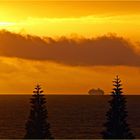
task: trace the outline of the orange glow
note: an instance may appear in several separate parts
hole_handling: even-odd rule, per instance
[[[40,36],[48,36],[56,39],[61,36],[65,36],[70,38],[83,38],[81,37],[91,38],[112,33],[122,37],[133,42],[133,47],[140,49],[140,42],[139,38],[140,34],[140,2],[136,1],[73,1],[34,1],[32,0],[28,1],[24,0],[18,1],[10,1],[6,0],[4,1],[0,1],[0,29],[4,29],[21,34],[28,34]],[[118,66],[106,65],[88,66],[74,65],[69,65],[47,60],[32,60],[25,57],[12,56],[13,52],[18,52],[18,47],[23,46],[23,42],[19,42],[19,46],[11,49],[15,45],[14,38],[9,38],[13,40],[13,44],[8,43],[8,39],[4,44],[1,39],[0,47],[4,47],[8,50],[2,49],[0,51],[0,62],[1,66],[0,73],[0,93],[26,93],[30,92],[36,83],[42,84],[44,89],[49,93],[63,94],[67,93],[71,94],[78,93],[80,94],[87,93],[90,88],[97,88],[99,87],[104,89],[106,93],[110,92],[112,88],[112,80],[117,74],[121,77],[124,84],[125,92],[129,94],[131,93],[136,94],[140,93],[140,67],[133,65],[129,66],[125,65]],[[21,56],[32,53],[27,52],[24,50]],[[60,52],[65,56],[65,52],[61,51]],[[34,49],[29,51],[34,52]],[[24,46],[25,48],[29,46]],[[137,58],[139,54],[135,57]]]
[[[37,35],[50,36],[56,36],[76,34],[89,37],[108,33],[113,32],[111,33],[116,33],[120,35],[125,36],[128,38],[133,38],[133,40],[138,41],[135,39],[138,39],[140,34],[139,30],[140,26],[140,2],[132,1],[123,1],[125,2],[120,1],[116,2],[116,1],[112,2],[100,1],[99,2],[91,1],[86,2],[86,1],[81,2],[79,1],[75,2],[75,1],[71,2],[61,1],[47,1],[49,2],[44,1],[38,2],[40,1],[24,1],[17,2],[19,1],[14,1],[8,2],[10,1],[1,2],[0,9],[0,22],[15,22],[15,26],[0,27],[1,29],[5,28],[12,31],[20,32],[22,29],[26,33]],[[26,8],[26,10],[20,10]]]
[[[93,67],[72,67],[49,62],[32,61],[19,59],[15,58],[7,58],[1,57],[0,60],[0,65],[2,66],[0,76],[2,78],[4,78],[0,80],[0,89],[1,89],[0,93],[13,93],[17,94],[20,93],[24,93],[28,94],[31,90],[32,92],[32,87],[37,83],[41,83],[42,86],[46,93],[51,94],[87,94],[88,90],[91,88],[96,87],[100,87],[105,90],[106,94],[110,93],[112,88],[112,79],[115,77],[113,76],[119,74],[122,80],[125,95],[126,94],[139,94],[140,88],[139,90],[140,68],[134,67],[133,68],[129,67],[120,66],[114,67],[97,66]],[[133,77],[132,75],[133,72]]]

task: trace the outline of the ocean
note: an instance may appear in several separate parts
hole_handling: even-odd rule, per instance
[[[108,111],[109,107],[108,101],[110,100],[110,96],[101,96],[81,95],[46,95],[48,114],[49,120],[51,127],[51,131],[54,137],[60,139],[81,139],[102,138],[100,132],[104,129],[103,125],[106,120],[106,111]],[[30,109],[30,95],[0,95],[0,138],[11,139],[20,139],[24,137],[25,131],[25,122],[27,121]],[[126,96],[127,100],[128,120],[130,127],[136,138],[140,138],[140,108],[139,110],[140,104],[140,96],[134,95],[136,96]]]

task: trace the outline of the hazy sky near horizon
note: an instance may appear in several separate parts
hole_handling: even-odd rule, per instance
[[[120,75],[124,84],[124,89],[126,93],[140,93],[140,38],[139,40],[140,32],[140,1],[63,1],[50,1],[44,0],[38,1],[28,0],[0,0],[0,30],[5,29],[11,32],[0,31],[0,62],[1,66],[0,73],[0,93],[30,93],[35,83],[41,83],[47,93],[87,93],[90,88],[102,88],[107,93],[111,91],[112,87],[112,81],[115,75]],[[27,33],[33,36],[26,36]]]

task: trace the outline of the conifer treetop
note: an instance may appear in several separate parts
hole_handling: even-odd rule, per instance
[[[123,93],[122,90],[123,89],[122,86],[121,81],[118,75],[117,75],[115,79],[113,81],[113,85],[114,87],[112,92],[110,92],[114,95],[121,95]]]
[[[39,95],[44,92],[43,91],[42,89],[41,91],[41,86],[38,84],[37,84],[34,91],[32,92],[38,95]]]

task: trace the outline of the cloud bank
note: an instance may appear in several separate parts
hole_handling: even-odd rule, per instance
[[[100,66],[98,65],[109,66],[119,65],[130,66],[140,66],[140,55],[134,50],[135,46],[125,39],[121,37],[118,37],[113,35],[103,36],[95,38],[89,39],[85,38],[77,39],[69,39],[65,37],[62,37],[58,39],[48,38],[50,37],[42,38],[35,36],[29,36],[31,35],[24,36],[19,34],[13,33],[6,31],[2,30],[4,31],[0,31],[0,56],[12,57],[16,57],[24,59],[36,60],[45,61],[53,61],[59,63],[66,64],[64,65],[81,66]]]

